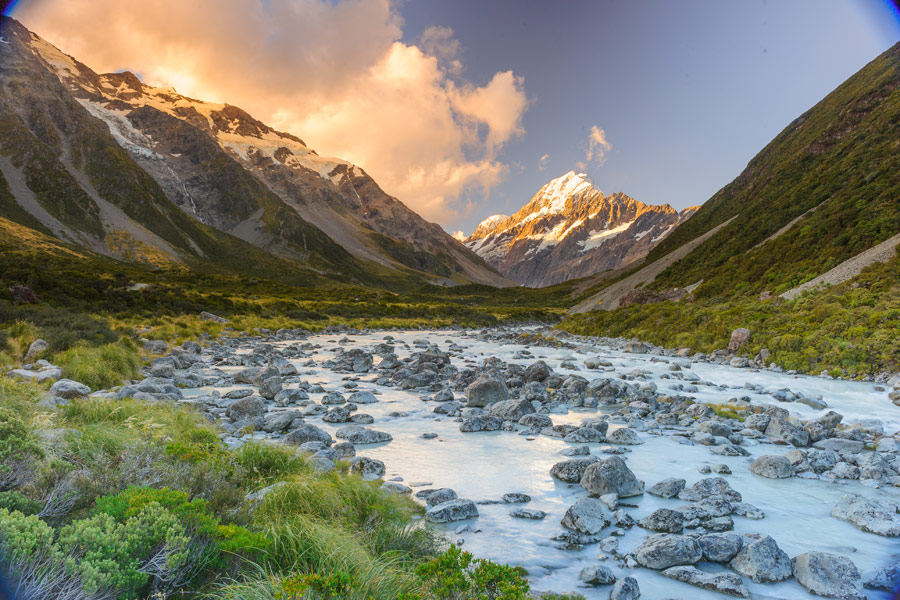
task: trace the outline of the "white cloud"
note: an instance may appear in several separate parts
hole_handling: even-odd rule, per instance
[[[550,157],[550,154],[544,154],[539,158],[538,163],[538,170],[543,171],[547,168]]]
[[[585,155],[585,160],[575,164],[579,170],[585,170],[590,163],[595,162],[598,166],[603,164],[606,160],[606,156],[612,147],[606,138],[606,134],[604,130],[595,125],[591,127],[588,139],[588,146]]]
[[[528,105],[523,79],[510,71],[499,71],[485,84],[462,78],[461,48],[450,27],[427,28],[417,46],[401,42],[403,22],[394,2],[387,0],[272,0],[265,2],[242,0],[193,0],[189,2],[101,0],[46,0],[20,4],[14,15],[39,34],[99,72],[132,69],[152,85],[174,85],[180,94],[237,105],[269,124],[298,135],[321,154],[341,157],[361,165],[388,191],[431,220],[453,222],[509,173],[509,167],[498,156],[506,143],[525,132],[521,120]]]

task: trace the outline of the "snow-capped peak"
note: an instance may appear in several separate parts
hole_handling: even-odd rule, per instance
[[[576,174],[574,171],[570,171],[565,174],[549,182],[542,187],[538,194],[542,204],[547,207],[548,214],[555,214],[562,213],[565,209],[565,204],[568,199],[577,195],[593,189],[593,185],[587,180],[587,175],[583,173]]]

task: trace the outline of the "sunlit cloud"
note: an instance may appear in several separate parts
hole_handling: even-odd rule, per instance
[[[272,0],[264,3],[245,0],[193,0],[189,2],[97,0],[46,0],[20,3],[13,14],[34,31],[100,73],[124,69],[139,72],[150,85],[173,86],[183,95],[240,106],[274,127],[294,133],[322,155],[339,156],[362,166],[382,187],[428,219],[452,224],[508,175],[509,167],[500,156],[505,144],[524,133],[522,118],[529,105],[522,78],[509,71],[498,71],[485,83],[464,78],[463,50],[449,27],[428,27],[416,45],[401,42],[403,21],[391,0]]]
[[[549,154],[544,154],[539,158],[538,163],[538,169],[543,172],[547,167],[549,162],[550,156]]]
[[[588,139],[588,144],[584,160],[575,164],[579,170],[584,170],[592,163],[598,165],[602,165],[606,160],[606,155],[613,148],[606,138],[606,134],[604,130],[595,125],[591,127]]]

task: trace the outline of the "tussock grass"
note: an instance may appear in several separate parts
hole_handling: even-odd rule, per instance
[[[136,345],[129,338],[123,338],[119,341],[95,347],[80,344],[53,356],[51,361],[63,368],[65,376],[85,384],[94,389],[106,388],[121,384],[125,380],[138,378],[140,374],[141,359]]]

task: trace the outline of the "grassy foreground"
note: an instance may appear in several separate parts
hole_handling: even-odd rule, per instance
[[[522,570],[475,559],[451,546],[415,518],[422,510],[408,498],[378,489],[380,482],[368,482],[346,472],[346,464],[329,474],[314,473],[304,457],[283,445],[252,443],[232,451],[223,446],[214,427],[203,416],[184,407],[127,400],[74,400],[70,406],[45,408],[39,404],[43,389],[0,377],[0,554],[6,574],[19,584],[18,598],[113,599],[186,597],[281,600],[357,598],[421,600],[455,599],[518,600],[531,597]]]

